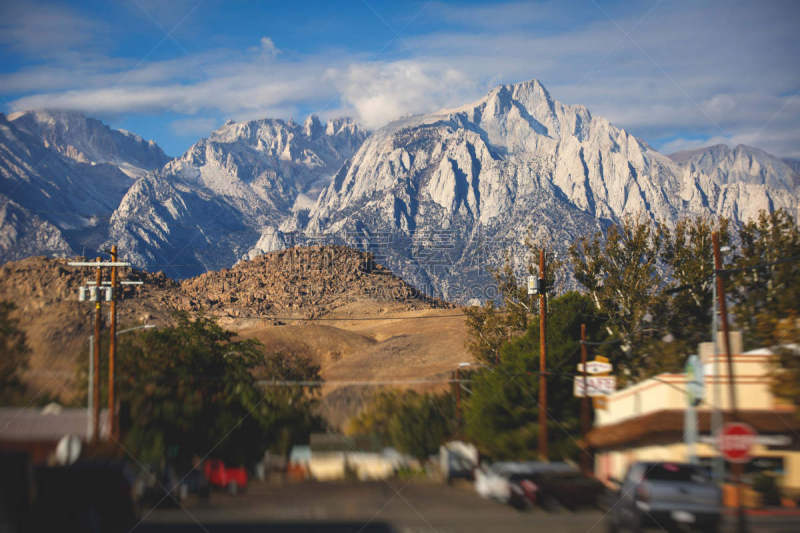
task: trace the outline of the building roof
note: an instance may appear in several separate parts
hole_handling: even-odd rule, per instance
[[[685,409],[667,409],[624,420],[620,422],[593,428],[588,434],[586,439],[589,446],[596,449],[603,449],[625,446],[674,442],[683,440]],[[800,447],[800,419],[794,411],[756,410],[740,410],[739,421],[749,424],[760,434],[784,434],[792,438],[792,447]],[[711,416],[709,411],[697,411],[698,429],[699,433],[709,433]],[[725,422],[732,421],[731,413],[727,411],[723,414]]]
[[[66,435],[75,435],[85,440],[88,427],[87,408],[66,408],[52,404],[43,409],[28,407],[21,408],[15,407],[0,407],[0,441],[30,442],[43,441],[57,441]],[[103,409],[100,414],[100,436],[107,436],[108,432],[107,423],[107,410]]]

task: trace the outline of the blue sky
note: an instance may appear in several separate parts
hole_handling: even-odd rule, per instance
[[[800,157],[800,41],[797,37],[800,2],[676,2],[645,0],[638,2],[411,2],[368,0],[313,2],[158,0],[43,2],[5,0],[0,7],[0,104],[4,113],[31,108],[75,109],[157,141],[169,155],[177,155],[228,119],[241,120],[268,117],[301,119],[313,112],[323,117],[349,115],[373,129],[398,116],[452,107],[477,99],[494,85],[538,78],[554,98],[569,104],[583,104],[666,152],[718,143],[754,145],[781,156]]]

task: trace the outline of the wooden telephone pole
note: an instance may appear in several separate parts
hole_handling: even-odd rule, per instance
[[[547,408],[546,356],[546,312],[545,259],[544,249],[541,249],[539,260],[539,283],[540,287],[539,296],[540,340],[540,361],[539,384],[539,432],[538,436],[539,454],[541,460],[548,461]]]
[[[723,335],[723,345],[726,356],[728,376],[729,401],[732,421],[739,421],[734,366],[731,352],[724,281],[721,275],[722,269],[722,263],[718,232],[714,231],[712,235],[712,241],[714,260],[714,268],[720,317]],[[747,531],[747,524],[743,504],[743,490],[741,479],[743,465],[735,462],[732,466],[733,481],[736,487],[737,499],[737,530],[741,533]]]
[[[94,342],[93,365],[94,363],[93,384],[93,405],[92,440],[96,443],[99,439],[100,427],[99,429],[100,407],[99,372],[100,366],[100,342],[101,320],[101,305],[99,295],[100,288],[102,287],[102,270],[100,266],[101,258],[97,256],[96,261],[98,265],[96,269],[96,286],[95,311]]]
[[[118,440],[118,435],[117,414],[115,392],[115,365],[116,343],[116,317],[117,277],[117,265],[111,266],[111,290],[110,313],[110,333],[108,392],[109,428],[109,433],[111,440]],[[117,263],[117,248],[114,244],[111,248],[111,263]]]
[[[108,396],[109,404],[108,429],[111,438],[116,438],[117,423],[116,418],[114,382],[116,341],[116,307],[115,303],[117,280],[117,267],[130,266],[130,262],[117,262],[117,247],[113,246],[111,252],[112,258],[111,262],[105,262],[98,256],[94,262],[75,261],[67,262],[69,266],[96,268],[94,287],[81,287],[79,293],[79,301],[89,300],[95,303],[95,323],[93,340],[92,368],[90,368],[92,389],[91,396],[92,400],[91,413],[91,440],[95,443],[99,440],[100,430],[99,424],[100,414],[100,353],[101,307],[102,295],[106,294],[106,299],[111,302],[109,369],[109,386]],[[102,267],[111,267],[111,287],[103,287]],[[123,284],[141,284],[141,282],[123,282]],[[105,290],[110,289],[110,293]]]
[[[586,339],[586,323],[581,323],[581,359],[584,395],[581,399],[581,404],[580,419],[584,445],[582,450],[580,463],[582,472],[586,475],[591,475],[591,458],[587,441],[586,440],[590,427],[590,411],[587,381],[587,359],[588,359]]]

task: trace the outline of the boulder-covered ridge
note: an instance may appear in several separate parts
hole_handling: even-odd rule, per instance
[[[122,315],[121,322],[140,322],[155,317],[166,319],[171,311],[194,311],[217,317],[270,317],[275,316],[305,318],[322,317],[356,301],[395,304],[393,310],[404,310],[452,307],[447,303],[428,297],[376,262],[371,254],[342,246],[313,246],[292,248],[265,254],[255,259],[243,261],[231,268],[208,272],[179,282],[172,280],[162,272],[153,273],[129,268],[119,268],[119,280],[144,281],[144,285],[123,287],[119,311]],[[57,312],[57,306],[64,305],[78,309],[87,304],[78,301],[79,287],[95,279],[95,268],[69,266],[68,262],[91,260],[83,258],[50,258],[39,256],[10,262],[0,266],[0,299],[15,302],[23,324],[34,314]],[[108,270],[104,269],[104,280],[108,282]]]
[[[343,246],[312,246],[308,247],[293,247],[285,250],[267,253],[251,260],[243,261],[231,268],[208,272],[180,282],[181,307],[234,317],[248,317],[277,316],[281,317],[302,316],[306,318],[325,316],[340,308],[359,301],[399,304],[404,310],[449,307],[446,303],[426,296],[374,260],[371,254]]]

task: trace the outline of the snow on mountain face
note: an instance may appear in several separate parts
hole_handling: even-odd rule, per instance
[[[785,158],[781,161],[788,166],[800,177],[800,159],[789,158]]]
[[[305,230],[306,236],[324,236],[374,250],[396,272],[420,286],[446,298],[464,301],[474,297],[485,298],[481,291],[491,285],[486,268],[499,265],[506,249],[517,259],[522,258],[524,237],[530,227],[534,236],[565,259],[567,247],[578,238],[627,215],[640,215],[673,224],[680,216],[722,213],[740,221],[753,214],[753,204],[770,209],[796,206],[798,197],[779,167],[768,163],[759,179],[750,177],[763,153],[753,156],[748,168],[741,159],[730,164],[737,172],[686,166],[660,154],[635,137],[602,118],[593,117],[584,106],[567,106],[553,100],[538,81],[497,87],[479,101],[459,108],[397,121],[374,133],[335,177],[311,211]],[[726,167],[720,160],[713,168]]]
[[[710,147],[671,154],[670,157],[681,165],[686,182],[690,183],[696,194],[703,194],[709,197],[709,206],[713,212],[727,216],[735,220],[744,221],[755,217],[762,210],[772,210],[781,207],[787,208],[794,214],[800,194],[800,174],[785,162],[761,150],[742,145],[731,148],[725,145],[716,145]]]
[[[142,139],[110,130],[98,122],[74,113],[29,112],[15,114],[10,117],[0,114],[0,193],[13,203],[15,216],[5,219],[4,236],[28,234],[24,243],[7,237],[0,246],[0,260],[18,257],[22,250],[37,250],[41,253],[61,254],[79,252],[84,249],[94,250],[107,236],[108,219],[134,180],[132,176],[144,174],[147,169],[137,166],[148,162],[141,154],[150,154],[152,164],[162,164],[164,156],[158,147],[142,148]],[[127,159],[124,151],[129,148],[134,154]],[[46,228],[41,231],[32,231],[31,227]],[[102,152],[108,146],[109,153]]]
[[[367,134],[348,119],[331,120],[324,124],[313,115],[302,125],[289,121],[265,119],[238,123],[229,122],[193,146],[182,156],[171,161],[159,172],[141,179],[131,188],[112,217],[109,242],[118,242],[135,264],[151,269],[164,269],[171,275],[180,278],[231,265],[242,257],[254,255],[283,246],[283,241],[271,239],[282,220],[293,210],[307,213],[307,205],[348,157],[352,156]]]
[[[169,159],[154,141],[146,141],[137,135],[123,130],[114,130],[97,120],[86,117],[79,113],[64,111],[44,111],[40,110],[14,113],[7,118],[19,129],[42,140],[45,148],[50,148],[70,159],[83,163],[107,163],[115,165],[131,177],[140,177],[150,170],[162,167]]]
[[[36,255],[50,255],[65,256],[71,254],[72,250],[59,229],[21,206],[4,195],[0,193],[0,263],[17,260]]]
[[[717,146],[667,157],[580,105],[565,105],[555,101],[538,81],[498,87],[476,102],[454,109],[398,120],[369,136],[347,118],[324,123],[312,115],[303,124],[268,119],[226,124],[168,163],[159,149],[131,134],[110,130],[98,122],[72,114],[29,112],[0,118],[0,261],[35,253],[62,255],[114,243],[138,266],[182,278],[295,244],[345,243],[372,252],[377,260],[428,293],[459,301],[497,296],[487,269],[502,264],[507,251],[520,267],[526,261],[524,240],[529,235],[566,260],[566,249],[577,239],[632,214],[672,224],[680,217],[725,215],[740,223],[763,209],[789,208],[794,214],[800,201],[800,176],[790,164],[754,148]]]

